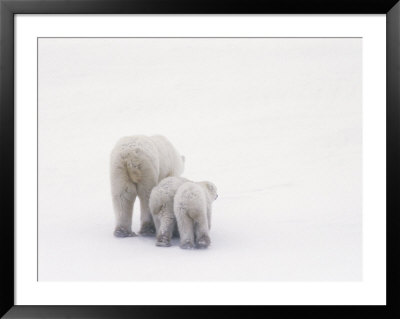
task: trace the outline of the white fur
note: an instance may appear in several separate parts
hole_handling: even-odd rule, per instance
[[[178,189],[174,198],[174,214],[176,218],[179,231],[181,244],[180,247],[185,249],[194,247],[201,248],[209,247],[210,241],[209,231],[211,226],[211,209],[212,203],[217,197],[217,191],[215,185],[210,182],[200,182],[196,183],[192,182],[184,182]]]
[[[156,246],[170,246],[170,242],[174,231],[176,228],[176,221],[173,210],[173,201],[177,190],[182,184],[188,181],[186,178],[180,177],[167,177],[160,182],[156,187],[154,187],[150,195],[149,204],[150,210],[155,224],[157,236]]]
[[[159,181],[169,176],[178,176],[183,172],[184,166],[184,159],[173,146],[165,137],[159,135],[150,137],[139,135],[137,136],[123,137],[117,143],[111,153],[111,188],[113,204],[116,220],[115,236],[120,237],[136,236],[131,230],[133,205],[137,196],[139,197],[141,209],[141,225],[140,234],[147,235],[154,233],[154,226],[151,215],[149,205],[149,198],[152,188],[157,185]]]

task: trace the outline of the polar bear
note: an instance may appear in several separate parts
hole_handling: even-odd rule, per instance
[[[140,199],[141,215],[141,227],[139,233],[145,236],[154,234],[155,230],[149,206],[149,198],[152,188],[158,184],[164,178],[170,176],[179,176],[184,171],[184,159],[173,146],[165,137],[160,135],[150,136],[137,135],[137,136],[124,137],[119,140],[112,151],[110,167],[111,187],[113,206],[116,218],[116,223],[114,234],[117,237],[131,237],[136,235],[132,230],[132,218],[133,206],[137,195]]]
[[[198,248],[207,248],[210,243],[209,229],[211,228],[211,206],[213,201],[218,197],[216,186],[212,183],[207,181],[195,183],[193,182],[185,182],[179,187],[174,198],[174,215],[175,215],[180,236],[180,247],[184,249],[189,249],[195,246]]]
[[[167,177],[160,182],[151,192],[149,202],[150,209],[156,229],[156,246],[169,247],[171,244],[171,240],[173,233],[177,231],[177,227],[173,209],[174,209],[173,204],[174,197],[179,187],[184,183],[189,181],[188,179],[181,177]]]

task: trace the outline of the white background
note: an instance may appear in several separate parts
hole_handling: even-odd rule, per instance
[[[40,38],[39,46],[39,280],[361,280],[361,39],[260,38],[254,39],[46,39]],[[176,246],[170,249],[161,249],[154,246],[154,238],[128,238],[123,240],[112,237],[114,223],[109,184],[109,155],[114,144],[120,137],[134,134],[163,134],[186,156],[185,177],[196,180],[211,180],[218,186],[219,199],[214,205],[212,247],[206,251],[183,251]],[[133,227],[138,232],[140,207],[136,202]]]
[[[39,280],[245,280],[361,280],[366,284],[373,278],[364,257],[364,276],[361,275],[361,112],[365,116],[374,109],[364,103],[361,110],[361,39],[251,39],[211,40],[207,39],[109,40],[60,40],[42,39],[40,43],[39,138]],[[119,240],[111,237],[113,220],[108,187],[108,154],[117,137],[136,133],[165,134],[187,158],[185,176],[195,179],[210,179],[218,185],[220,196],[214,207],[212,236],[213,244],[209,250],[185,252],[176,247],[166,249],[156,248],[152,239],[134,238]],[[233,302],[202,295],[200,299],[187,298],[186,303]],[[364,62],[368,54],[368,36],[357,30],[346,36],[363,36]],[[313,19],[296,17],[298,23],[304,20],[307,36],[319,36],[306,28]],[[384,20],[374,17],[374,33],[381,27],[384,35]],[[174,37],[174,24],[189,21],[171,17],[170,34]],[[382,265],[372,267],[380,271],[374,282],[382,287]],[[147,293],[142,293],[126,303],[142,303]],[[370,124],[376,125],[385,116],[381,110]],[[365,152],[370,148],[364,134],[364,168],[367,163]],[[260,23],[268,24],[275,19],[258,17]],[[364,237],[364,252],[367,256],[371,248]],[[374,230],[378,230],[384,216],[378,216]],[[253,295],[248,301],[241,299],[241,303],[258,303]],[[377,198],[380,211],[384,212],[384,203]],[[375,240],[382,257],[382,242]],[[291,303],[288,295],[280,303]],[[190,21],[194,28],[202,21]],[[375,79],[385,70],[378,68]],[[264,298],[262,303],[279,302]],[[32,19],[23,21],[32,28]],[[364,234],[369,231],[367,221],[364,226]],[[221,30],[208,35],[221,36]],[[227,285],[219,284],[220,289],[228,289]],[[384,56],[384,46],[377,51]],[[363,218],[368,210],[364,203]],[[177,283],[168,286],[178,288]]]

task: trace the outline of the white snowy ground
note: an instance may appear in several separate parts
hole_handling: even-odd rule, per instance
[[[39,280],[53,281],[154,280],[226,280],[317,281],[362,280],[361,135],[361,39],[39,39]],[[217,185],[219,196],[213,207],[212,246],[206,250],[181,251],[176,240],[171,248],[156,248],[153,238],[140,237],[121,239],[112,237],[114,223],[109,184],[109,153],[118,138],[136,134],[164,134],[186,158],[185,176],[194,180],[211,180]],[[139,204],[135,202],[133,230],[139,229]]]

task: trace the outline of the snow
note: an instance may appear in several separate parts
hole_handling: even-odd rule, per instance
[[[202,39],[68,39],[40,38],[39,43],[39,236],[38,249],[40,281],[340,281],[362,280],[362,186],[361,39],[328,38]],[[210,180],[217,185],[219,198],[214,202],[211,235],[212,245],[206,250],[181,250],[176,239],[170,248],[155,247],[155,238],[136,237],[122,239],[113,237],[114,219],[109,186],[109,154],[119,137],[136,134],[164,134],[186,158],[185,177],[194,180]],[[134,209],[133,231],[138,231],[140,211],[137,200]]]

